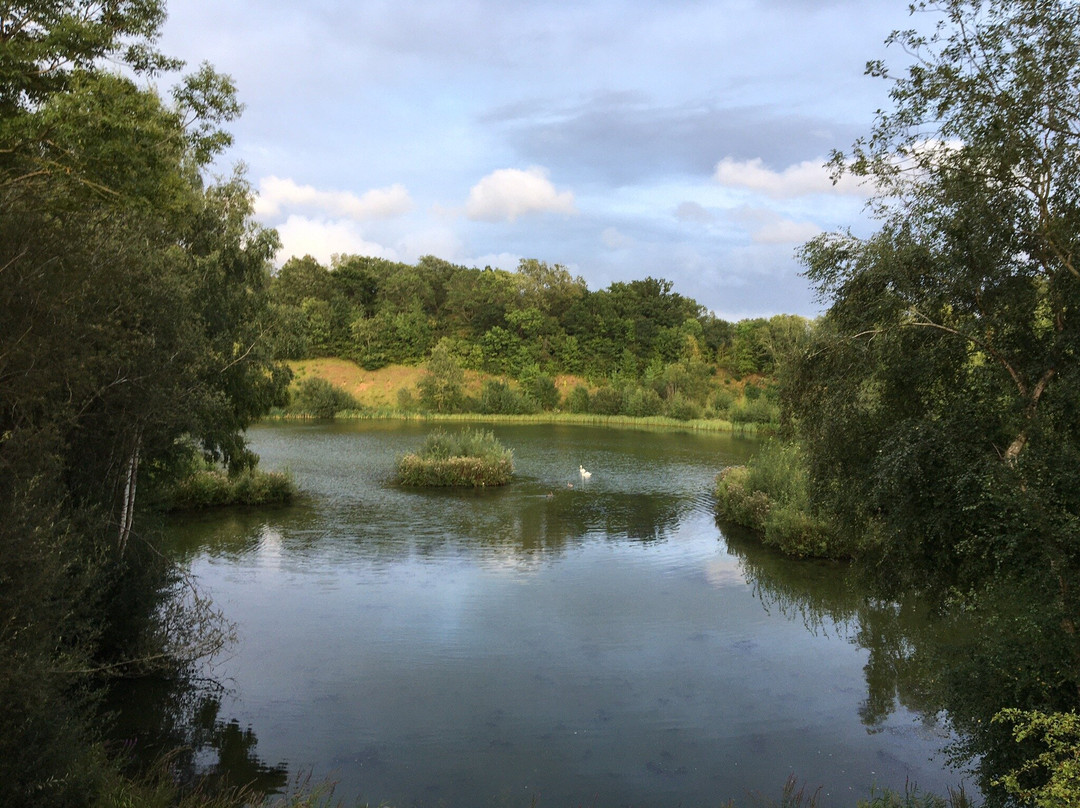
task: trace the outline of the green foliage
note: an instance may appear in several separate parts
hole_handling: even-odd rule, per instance
[[[253,420],[283,400],[290,374],[271,359],[269,335],[277,318],[268,305],[269,261],[278,246],[277,235],[252,221],[252,194],[241,174],[210,182],[201,173],[231,140],[221,126],[239,111],[231,81],[204,66],[176,83],[172,103],[99,65],[120,64],[144,76],[180,66],[154,49],[164,10],[157,1],[5,4],[0,67],[0,345],[0,560],[0,659],[0,804],[79,805],[92,800],[108,762],[96,742],[96,693],[105,675],[174,671],[209,646],[197,641],[199,618],[178,601],[171,570],[152,545],[139,517],[147,481],[163,487],[185,471],[193,449],[237,471],[253,463],[242,433]]]
[[[664,403],[660,396],[655,390],[648,388],[637,388],[626,397],[625,414],[636,417],[649,417],[661,414],[664,407]]]
[[[700,418],[702,414],[702,408],[694,401],[680,394],[675,394],[667,403],[666,409],[668,416],[677,420],[687,421]]]
[[[360,405],[352,395],[324,379],[317,377],[311,377],[300,380],[297,385],[289,407],[290,411],[322,419],[333,419],[338,411],[359,409]]]
[[[722,388],[713,392],[708,399],[707,407],[714,417],[723,418],[729,417],[729,412],[736,399],[735,395],[731,390]]]
[[[296,486],[288,474],[280,472],[265,472],[252,467],[231,475],[222,470],[214,469],[202,469],[179,481],[173,486],[160,506],[164,510],[191,510],[232,505],[258,506],[288,504],[296,497]]]
[[[784,382],[785,413],[807,453],[812,500],[834,516],[838,532],[864,551],[883,599],[911,587],[927,596],[940,612],[980,638],[941,664],[941,698],[962,738],[957,753],[973,761],[989,804],[1007,804],[1019,794],[1052,800],[1042,781],[1025,779],[1044,766],[1033,730],[1022,743],[990,718],[1003,708],[1067,715],[1080,708],[1080,600],[1072,583],[1080,578],[1080,493],[1076,471],[1080,453],[1080,315],[1080,196],[1080,6],[1060,0],[947,0],[913,5],[940,21],[931,34],[900,30],[889,39],[914,56],[906,73],[893,77],[881,61],[869,64],[868,73],[891,80],[892,109],[880,112],[871,133],[832,161],[834,170],[868,180],[878,193],[872,203],[881,228],[866,239],[842,232],[818,237],[803,249],[808,276],[830,308]]]
[[[407,454],[400,459],[398,471],[401,484],[411,486],[451,486],[482,487],[503,485],[511,479],[513,472],[513,452],[505,448],[490,431],[466,430],[453,434],[438,430],[429,435],[419,452]]]
[[[1080,804],[1080,717],[1075,712],[1047,714],[1035,711],[1023,711],[1016,709],[1004,709],[994,717],[994,721],[1011,726],[1014,740],[1019,744],[1033,744],[1036,748],[1033,754],[1018,767],[997,779],[996,783],[1004,788],[1006,792],[1027,804],[1042,808],[1069,808]]]
[[[888,789],[875,790],[870,799],[857,801],[858,808],[975,808],[976,804],[966,793],[962,787],[956,790],[950,790],[946,796],[942,796],[920,791],[916,786],[908,784],[902,793]]]
[[[426,374],[418,383],[421,407],[433,412],[446,413],[459,411],[464,403],[464,372],[451,352],[449,342],[445,338],[435,346],[425,366]]]
[[[522,385],[528,397],[538,405],[543,411],[552,411],[558,406],[560,397],[554,379],[545,373],[537,373],[530,378],[522,380]]]
[[[479,412],[486,414],[499,414],[512,415],[533,413],[540,409],[539,404],[524,396],[504,382],[495,380],[486,380],[482,388],[478,408]]]
[[[613,387],[605,386],[595,391],[589,398],[588,411],[599,415],[617,415],[622,413],[625,405],[622,391]]]
[[[780,406],[759,395],[753,398],[748,395],[742,399],[728,406],[727,411],[728,418],[734,424],[778,425],[780,419]],[[748,386],[747,391],[760,389]]]
[[[805,457],[797,445],[774,440],[765,444],[746,466],[729,467],[719,475],[716,482],[717,511],[722,518],[760,531],[764,542],[789,554],[801,557],[844,557],[852,555],[852,548],[843,543],[828,519],[817,512],[810,503]]]
[[[590,411],[590,395],[586,387],[579,384],[570,390],[566,397],[565,408],[572,413],[586,413]]]

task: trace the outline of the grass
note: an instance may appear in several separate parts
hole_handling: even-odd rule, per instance
[[[259,506],[288,504],[296,497],[297,491],[291,476],[286,473],[273,471],[267,472],[250,468],[232,476],[219,469],[199,469],[179,482],[165,496],[160,506],[163,511],[192,510],[235,505]]]
[[[662,416],[605,415],[593,413],[572,413],[563,410],[522,415],[466,413],[441,414],[435,413],[405,412],[399,405],[399,390],[415,391],[417,383],[426,372],[422,366],[391,365],[371,372],[348,360],[334,358],[289,361],[294,374],[294,389],[305,379],[320,378],[352,396],[359,405],[358,409],[337,412],[337,418],[364,420],[398,419],[468,423],[561,423],[655,429],[750,434],[771,433],[769,425],[733,420],[697,418],[683,420]],[[477,399],[480,395],[484,381],[495,377],[466,369],[463,393]],[[597,389],[581,377],[563,374],[554,378],[556,388],[562,398],[576,386],[581,385],[593,392]],[[269,417],[282,420],[307,419],[309,415],[279,411]]]
[[[475,429],[467,429],[455,434],[439,429],[429,435],[424,445],[419,451],[407,454],[398,461],[399,480],[403,485],[423,487],[438,486],[486,487],[503,485],[511,480],[513,473],[512,451],[502,446],[491,432]]]
[[[810,500],[806,461],[797,445],[774,440],[764,445],[747,465],[728,467],[717,477],[715,492],[718,513],[721,518],[758,531],[764,543],[796,557],[850,557],[853,549],[842,545],[837,532],[829,522],[815,512]]]

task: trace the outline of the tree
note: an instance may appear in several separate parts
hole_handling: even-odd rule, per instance
[[[831,161],[838,174],[850,172],[876,189],[872,207],[882,226],[865,240],[846,233],[822,235],[803,249],[809,277],[831,306],[794,374],[785,399],[807,451],[814,496],[835,514],[845,531],[875,559],[884,584],[918,586],[945,608],[960,601],[970,610],[991,612],[1002,591],[1023,592],[1032,599],[1018,619],[1046,644],[1052,672],[985,692],[1001,706],[1050,711],[1074,709],[1080,702],[1080,604],[1074,583],[1080,576],[1080,278],[1076,263],[1080,234],[1080,6],[1059,0],[948,0],[913,4],[912,11],[936,13],[941,21],[928,37],[910,29],[890,36],[915,58],[907,73],[894,79],[882,62],[870,63],[868,73],[892,80],[893,109],[880,113],[871,134]],[[981,756],[984,774],[1002,757],[985,720],[973,721],[968,753]]]
[[[230,80],[204,67],[179,84],[170,104],[130,79],[98,69],[105,59],[125,64],[139,75],[179,65],[153,50],[163,11],[159,1],[119,2],[40,2],[4,5],[0,23],[0,478],[0,681],[0,804],[73,805],[90,802],[102,755],[94,745],[93,689],[102,674],[134,674],[171,657],[159,600],[170,576],[135,519],[144,482],[165,481],[188,461],[193,447],[235,469],[253,463],[242,430],[283,395],[288,373],[271,361],[267,339],[272,322],[267,304],[268,261],[278,245],[276,234],[253,223],[250,188],[239,175],[208,185],[201,174],[230,139],[220,125],[239,112]]]
[[[448,342],[445,338],[436,344],[425,366],[426,373],[417,384],[422,406],[434,412],[454,412],[459,410],[464,400],[464,372],[452,353]]]

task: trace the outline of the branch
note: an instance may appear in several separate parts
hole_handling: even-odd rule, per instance
[[[911,327],[926,327],[941,331],[961,338],[993,357],[1010,375],[1017,387],[1020,394],[1026,399],[1029,395],[1027,387],[1020,375],[1005,358],[1002,354],[987,343],[961,331],[932,321],[913,308],[909,309],[910,313],[922,319],[902,324]]]

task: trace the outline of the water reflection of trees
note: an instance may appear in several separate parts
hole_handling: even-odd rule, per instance
[[[287,786],[288,774],[285,764],[269,765],[260,759],[256,752],[258,740],[254,731],[222,716],[222,688],[214,682],[181,675],[173,677],[147,677],[117,682],[109,696],[115,719],[112,729],[112,742],[128,755],[131,768],[137,771],[153,770],[164,765],[175,782],[183,789],[198,788],[204,793],[212,794],[229,787],[243,787],[257,794],[280,793]]]
[[[1047,592],[1020,580],[998,582],[982,597],[930,602],[911,593],[876,598],[873,583],[858,567],[789,559],[765,547],[752,535],[724,523],[723,528],[728,550],[739,559],[742,572],[765,607],[802,620],[810,631],[836,630],[868,653],[864,670],[867,695],[858,712],[865,726],[876,730],[901,704],[931,725],[946,723],[955,737],[947,749],[956,765],[970,766],[990,800],[1000,797],[989,788],[992,781],[1020,764],[1028,752],[1015,742],[1008,725],[993,721],[994,715],[1006,705],[1049,712],[1069,712],[1080,707],[1080,674],[1075,661],[1079,656],[1064,610],[1055,607],[1054,581],[1044,582]]]
[[[421,495],[445,506],[427,509],[438,517],[425,519],[407,513],[404,518],[398,506],[386,513],[375,510],[364,515],[363,521],[335,520],[312,510],[294,508],[274,514],[237,511],[171,525],[172,549],[177,559],[187,561],[200,553],[235,559],[256,552],[273,536],[286,556],[304,557],[310,554],[347,553],[352,557],[385,564],[414,555],[434,558],[452,549],[463,554],[495,552],[516,554],[531,559],[555,557],[598,536],[614,541],[659,542],[669,538],[696,501],[669,494],[630,494],[622,492],[583,492],[575,488],[515,496],[499,496],[486,499],[482,508],[454,506],[470,504],[472,492],[431,492]]]
[[[951,635],[945,623],[937,619],[914,596],[888,601],[872,597],[855,567],[837,562],[791,559],[764,546],[751,532],[724,523],[723,530],[729,552],[738,557],[743,574],[765,608],[802,621],[811,632],[834,631],[868,653],[864,671],[867,695],[859,709],[860,719],[871,730],[879,729],[899,705],[916,713],[931,725],[937,721],[942,707],[928,652],[947,641]]]

